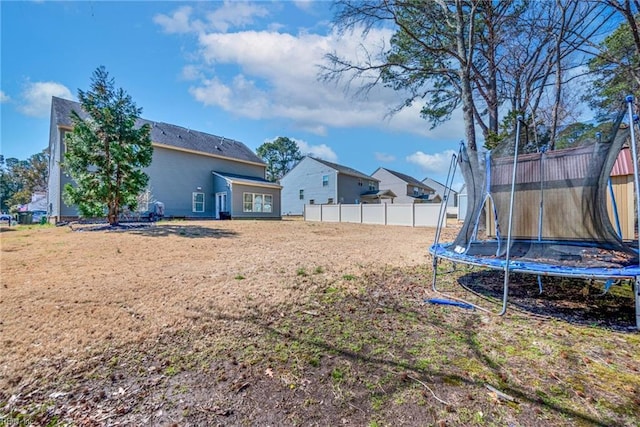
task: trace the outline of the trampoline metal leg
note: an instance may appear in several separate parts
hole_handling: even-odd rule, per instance
[[[438,263],[437,258],[434,254],[434,260],[432,265],[433,271],[432,290],[437,293],[449,299],[467,304],[481,311],[491,314],[496,314],[490,310],[480,306],[467,300],[463,298],[452,295],[449,293],[438,289],[437,284],[437,267]],[[502,312],[498,315],[503,315],[506,311],[506,302],[507,301],[503,302],[503,307]],[[455,272],[455,266],[454,269]]]
[[[508,294],[509,282],[509,274],[508,269],[506,269],[505,273],[503,289],[503,297],[502,308],[499,314],[501,316],[502,316],[506,313],[507,309]]]
[[[636,329],[640,331],[640,276],[636,276],[635,279],[634,287],[635,307]]]

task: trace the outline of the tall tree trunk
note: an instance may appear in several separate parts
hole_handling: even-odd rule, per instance
[[[566,9],[561,0],[557,0],[556,3],[557,7],[561,10],[561,19],[556,37],[555,60],[556,75],[554,87],[555,97],[552,109],[552,119],[550,133],[550,149],[555,150],[555,140],[559,124],[560,106],[562,98],[562,81],[563,77],[562,70],[562,47],[561,45],[564,39],[564,35],[566,28]]]
[[[465,37],[465,22],[462,0],[456,0],[456,36],[457,50],[460,63],[460,77],[462,108],[465,130],[465,135],[468,147],[473,151],[477,151],[477,146],[475,130],[474,106],[473,93],[471,79],[471,71],[473,47],[473,28],[475,9],[475,4],[472,8],[469,14],[469,28],[468,33],[469,41]]]

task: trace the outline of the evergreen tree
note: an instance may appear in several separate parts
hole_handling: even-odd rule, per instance
[[[151,130],[148,123],[138,128],[135,123],[142,111],[122,88],[115,89],[113,80],[103,66],[94,70],[90,90],[86,92],[79,90],[78,95],[82,108],[88,115],[85,119],[76,112],[72,112],[73,131],[67,135],[65,140],[66,148],[64,167],[75,183],[67,184],[64,189],[65,202],[77,206],[82,217],[100,217],[106,214],[108,221],[112,226],[118,224],[119,213],[126,207],[135,211],[138,195],[147,187],[148,177],[141,169],[151,164],[153,151],[149,135]]]
[[[286,137],[277,137],[274,141],[266,142],[257,148],[256,152],[259,157],[267,163],[267,179],[274,182],[281,178],[295,166],[303,157],[296,142]]]
[[[601,52],[588,62],[589,69],[596,77],[593,82],[593,87],[587,99],[601,114],[605,114],[618,111],[625,96],[631,94],[636,94],[640,88],[640,54],[635,45],[633,32],[628,22],[624,22],[600,44]]]
[[[14,209],[19,205],[29,203],[34,192],[43,192],[47,190],[48,167],[49,153],[45,150],[41,152],[33,155],[27,160],[19,160],[15,158],[10,158],[6,159],[0,154],[0,210],[7,211]]]

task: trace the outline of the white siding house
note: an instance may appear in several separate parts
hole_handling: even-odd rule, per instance
[[[441,197],[437,195],[434,189],[412,177],[401,173],[380,167],[371,175],[380,181],[380,188],[387,189],[393,192],[397,197],[391,203],[407,204],[422,203],[440,203]]]
[[[378,191],[379,187],[378,180],[357,170],[308,156],[303,159],[279,181],[282,188],[282,215],[303,215],[305,204],[354,204],[379,201]]]
[[[439,195],[443,200],[447,190],[447,186],[431,178],[427,177],[421,182],[424,184],[434,189],[437,195]],[[458,200],[458,192],[451,188],[449,192],[449,196],[446,201],[446,205],[448,212],[453,211],[457,212]]]

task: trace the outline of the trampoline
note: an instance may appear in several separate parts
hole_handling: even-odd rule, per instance
[[[443,203],[434,244],[428,249],[433,257],[433,290],[445,295],[437,286],[439,260],[502,271],[504,275],[501,316],[506,313],[509,293],[509,277],[511,273],[525,273],[537,276],[541,288],[541,276],[556,276],[607,281],[607,285],[622,280],[630,280],[634,294],[636,327],[640,330],[640,266],[637,233],[637,213],[640,209],[636,131],[637,116],[633,114],[633,98],[627,96],[625,112],[613,119],[569,140],[564,146],[552,150],[527,142],[528,132],[519,116],[514,137],[503,141],[490,152],[480,153],[467,149],[463,143],[453,157],[445,188],[450,189],[457,169],[461,171],[467,188],[468,200],[465,220],[455,240],[444,244],[439,241],[446,216]],[[623,149],[630,151],[629,179],[627,196],[624,200],[613,192],[610,174]],[[619,206],[624,206],[626,230],[621,225]],[[457,301],[488,311],[464,299],[448,296]]]

